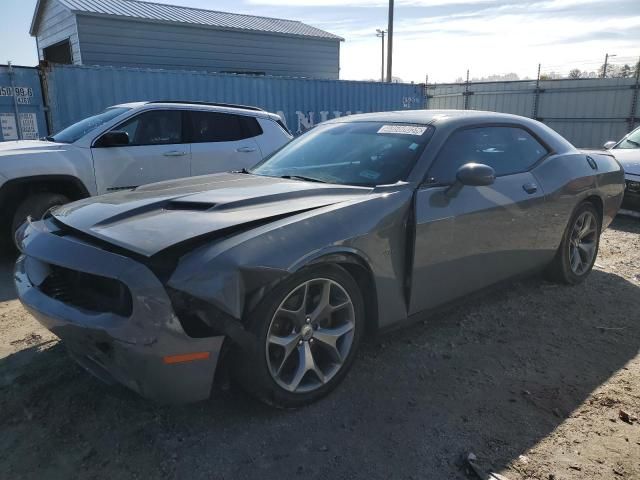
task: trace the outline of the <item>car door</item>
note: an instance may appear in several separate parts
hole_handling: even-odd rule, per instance
[[[183,142],[183,113],[179,110],[153,110],[143,112],[125,121],[111,130],[124,132],[128,135],[129,143],[124,145],[110,146],[98,146],[102,143],[97,139],[92,148],[92,152],[98,192],[103,193],[165,180],[190,176],[190,144]]]
[[[187,113],[189,119],[191,146],[191,172],[193,176],[228,171],[251,167],[262,159],[261,151],[254,137],[263,132],[255,117],[219,112],[192,110]]]
[[[538,247],[538,232],[544,221],[544,194],[530,170],[536,163],[548,154],[548,150],[526,130],[510,126],[490,126],[464,129],[454,132],[443,146],[429,172],[427,180],[415,195],[415,214],[416,220],[412,283],[410,302],[410,314],[431,308],[539,265],[544,254]],[[481,163],[491,166],[496,172],[495,182],[489,186],[450,188],[455,182],[457,169],[465,163]]]

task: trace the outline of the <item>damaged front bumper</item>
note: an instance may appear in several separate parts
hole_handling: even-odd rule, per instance
[[[73,235],[60,233],[50,220],[30,224],[19,231],[19,244],[23,253],[16,263],[14,279],[20,300],[36,319],[61,339],[77,362],[106,383],[119,382],[143,396],[164,403],[187,403],[207,399],[210,395],[215,373],[225,336],[194,338],[187,335],[175,314],[165,288],[149,268],[129,257],[101,249]]]

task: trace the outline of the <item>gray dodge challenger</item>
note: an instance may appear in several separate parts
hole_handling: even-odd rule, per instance
[[[552,130],[535,120],[505,114],[465,111],[404,111],[358,115],[327,121],[294,140],[250,170],[159,183],[75,202],[50,211],[41,221],[27,221],[16,233],[22,254],[16,264],[15,281],[21,301],[38,320],[64,341],[71,355],[90,372],[108,382],[119,382],[148,398],[164,402],[192,402],[210,397],[215,376],[229,378],[268,404],[285,408],[310,403],[334,389],[349,371],[365,334],[397,327],[468,294],[511,277],[542,270],[557,281],[575,285],[584,280],[594,266],[600,234],[616,214],[624,195],[624,174],[618,162],[606,152],[581,152]]]

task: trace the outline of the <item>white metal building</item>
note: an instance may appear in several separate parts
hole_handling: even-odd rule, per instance
[[[339,53],[341,37],[297,21],[213,11],[132,0],[38,0],[29,33],[37,39],[39,59],[51,62],[84,65],[106,65],[151,68],[192,70],[330,79],[339,79]]]

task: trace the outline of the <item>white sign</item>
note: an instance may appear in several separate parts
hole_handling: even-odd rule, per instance
[[[419,136],[423,134],[427,129],[426,127],[403,125],[384,125],[379,129],[377,133],[382,134],[398,134]]]
[[[36,140],[40,137],[37,120],[37,115],[34,113],[21,113],[19,114],[22,139],[31,140]],[[10,113],[0,113],[0,120],[2,135],[2,140],[19,140],[19,135],[16,123],[16,118],[14,114]]]
[[[18,140],[18,134],[17,129],[16,120],[14,115],[10,113],[0,113],[0,123],[2,134],[3,140]]]
[[[37,117],[35,113],[20,113],[20,122],[21,128],[22,138],[26,140],[36,140],[40,137],[38,128]]]

